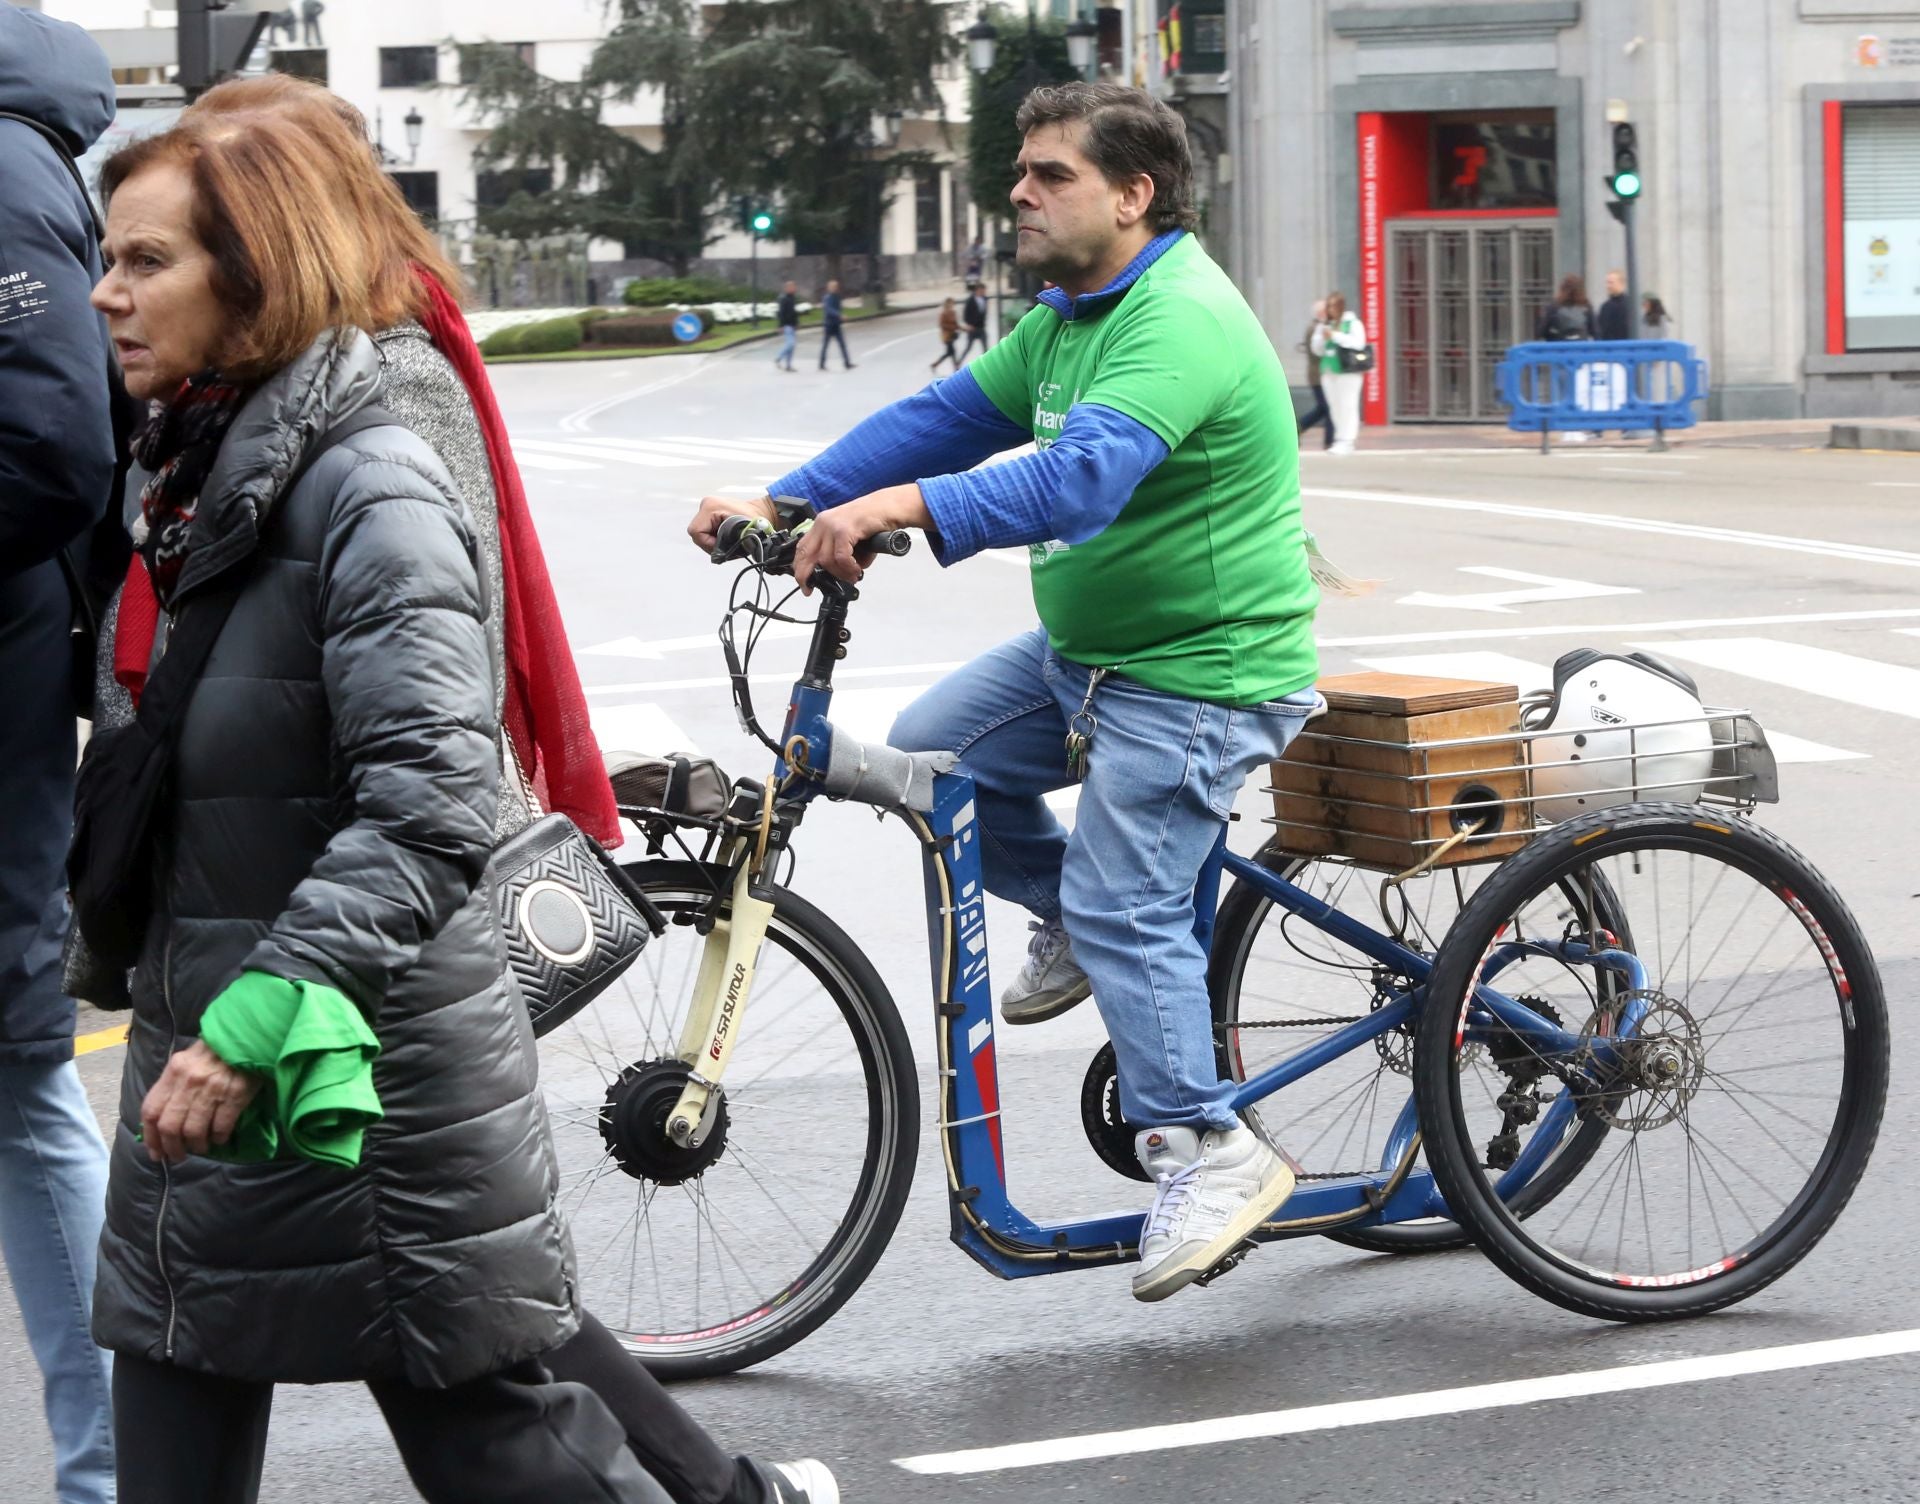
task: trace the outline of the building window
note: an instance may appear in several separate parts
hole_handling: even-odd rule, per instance
[[[432,224],[437,220],[439,212],[439,196],[438,173],[431,171],[394,171],[389,174],[408,204],[425,223]]]
[[[379,49],[380,71],[380,87],[387,88],[418,87],[434,84],[437,80],[437,47],[432,45],[383,48]]]
[[[916,250],[920,252],[939,252],[942,248],[942,171],[937,165],[918,168],[915,180],[915,206]]]
[[[320,48],[273,50],[269,53],[271,70],[323,84],[328,83],[328,52]]]
[[[1849,106],[1844,109],[1842,263],[1846,351],[1920,350],[1920,106]]]
[[[1427,207],[1437,210],[1492,210],[1553,208],[1557,206],[1557,131],[1552,110],[1436,114],[1427,118],[1428,188]]]
[[[513,54],[527,69],[536,70],[537,43],[529,42],[513,42],[509,43],[489,43],[493,48]],[[478,69],[474,54],[479,49],[472,47],[461,47],[459,54],[459,80],[461,84],[469,85],[475,82]]]
[[[552,192],[553,174],[549,168],[528,168],[523,170],[487,171],[476,174],[475,202],[478,209],[489,210],[503,208],[517,191],[536,197]]]

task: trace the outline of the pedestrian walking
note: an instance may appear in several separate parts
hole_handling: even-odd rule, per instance
[[[159,606],[174,624],[155,672],[218,641],[193,685],[147,679],[142,698],[178,707],[153,832],[127,831],[149,889],[129,884],[111,915],[138,934],[119,1121],[113,1142],[94,1330],[117,1355],[113,1379],[119,1504],[254,1504],[275,1383],[364,1381],[381,1407],[417,1490],[429,1501],[553,1497],[660,1503],[617,1422],[589,1389],[553,1381],[538,1359],[577,1331],[571,1251],[555,1209],[556,1174],[526,1022],[507,965],[486,874],[498,820],[499,750],[480,546],[453,482],[429,444],[382,409],[382,357],[370,335],[430,309],[419,280],[395,272],[381,225],[364,220],[349,188],[371,159],[351,131],[259,113],[193,115],[118,152],[103,168],[111,268],[95,290],[132,392],[155,406],[134,447],[150,475],[135,536]],[[95,737],[82,777],[115,767],[133,727]],[[71,869],[83,894],[100,878],[83,836]],[[87,939],[105,954],[118,933],[93,909]]]
[[[796,350],[799,321],[797,284],[790,280],[785,283],[777,305],[777,322],[781,336],[781,344],[774,362],[777,367],[789,372],[794,371],[793,358]]]
[[[959,336],[959,318],[954,299],[949,297],[944,300],[939,314],[938,325],[939,336],[944,346],[944,353],[930,364],[930,371],[937,371],[942,363],[951,362],[955,371],[959,369],[960,359],[956,349]]]
[[[1319,360],[1321,381],[1330,410],[1333,436],[1327,452],[1336,455],[1352,455],[1361,424],[1360,407],[1365,377],[1364,370],[1351,368],[1368,345],[1366,327],[1348,310],[1343,294],[1337,291],[1329,293],[1324,301],[1324,315],[1309,336],[1309,350]]]
[[[983,275],[985,254],[985,246],[977,234],[971,242],[966,253],[963,280],[970,285],[978,282]]]
[[[1554,301],[1543,313],[1536,331],[1536,340],[1552,342],[1591,340],[1597,337],[1594,312],[1586,294],[1584,280],[1579,274],[1569,273],[1563,277]]]
[[[1309,323],[1297,348],[1307,354],[1307,376],[1313,403],[1309,411],[1297,419],[1297,431],[1302,437],[1311,428],[1318,426],[1323,430],[1322,450],[1330,450],[1334,442],[1335,433],[1333,416],[1322,380],[1321,357],[1312,352],[1311,343],[1315,332],[1324,323],[1326,316],[1326,299],[1319,299],[1314,302]]]
[[[961,321],[966,333],[966,341],[960,358],[962,365],[971,356],[976,344],[983,350],[991,347],[988,332],[988,306],[983,282],[969,283],[969,295],[963,307]]]
[[[609,845],[620,839],[603,763],[586,725],[585,705],[502,416],[456,297],[458,287],[430,236],[369,155],[354,158],[340,192],[392,262],[378,276],[418,279],[429,301],[419,314],[375,335],[385,370],[384,407],[433,445],[475,521],[489,597],[506,605],[487,620],[496,660],[507,665],[493,687],[501,713],[502,761],[535,777],[503,776],[497,835],[512,835],[534,818],[520,790],[536,780],[548,791],[548,807],[560,809]],[[612,1411],[638,1460],[678,1504],[836,1504],[839,1492],[830,1472],[815,1460],[775,1463],[729,1455],[692,1420],[601,1323],[583,1310],[580,1332],[541,1360],[556,1378],[589,1386]],[[190,114],[278,112],[304,133],[323,135],[334,116],[365,141],[366,124],[355,108],[320,86],[282,75],[224,83],[201,98]],[[144,663],[146,654],[130,644],[122,659]]]
[[[1643,337],[1651,339],[1673,340],[1678,338],[1671,314],[1657,294],[1648,291],[1642,298]]]
[[[1595,328],[1598,339],[1605,341],[1622,341],[1634,338],[1624,273],[1616,268],[1606,273],[1605,284],[1607,296],[1595,315]]]
[[[64,1504],[106,1504],[114,1498],[108,1362],[89,1331],[96,1255],[104,1205],[107,1153],[73,1060],[74,1004],[61,990],[60,957],[67,924],[63,862],[70,833],[77,716],[91,713],[74,671],[75,582],[91,574],[90,552],[116,525],[109,344],[87,295],[102,268],[87,198],[61,155],[87,149],[113,120],[115,91],[107,60],[85,30],[36,12],[0,3],[0,111],[24,118],[0,121],[0,692],[6,711],[0,718],[0,853],[0,1247],[42,1383],[43,1408],[52,1436],[55,1496]]]
[[[829,348],[837,341],[842,356],[844,368],[850,370],[854,368],[847,346],[843,329],[843,306],[840,284],[837,280],[829,280],[822,303],[823,340],[820,352],[819,369],[826,370]]]

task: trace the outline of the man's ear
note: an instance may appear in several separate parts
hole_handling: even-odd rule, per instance
[[[1144,219],[1151,209],[1155,194],[1155,183],[1149,174],[1140,173],[1134,175],[1124,187],[1116,209],[1117,222],[1122,229],[1130,229]]]

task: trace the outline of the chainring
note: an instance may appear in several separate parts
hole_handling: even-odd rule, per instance
[[[1106,1166],[1122,1176],[1141,1182],[1150,1182],[1152,1178],[1140,1164],[1134,1148],[1138,1128],[1122,1119],[1118,1096],[1117,1060],[1114,1047],[1109,1040],[1093,1057],[1083,1082],[1080,1102],[1083,1127],[1096,1154]]]

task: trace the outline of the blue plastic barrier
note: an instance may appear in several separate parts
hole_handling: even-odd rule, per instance
[[[1691,345],[1676,340],[1534,342],[1511,347],[1496,369],[1501,399],[1510,406],[1509,427],[1515,431],[1540,432],[1544,449],[1551,431],[1586,430],[1652,431],[1658,448],[1663,432],[1697,424],[1696,406],[1707,393],[1707,366]]]

